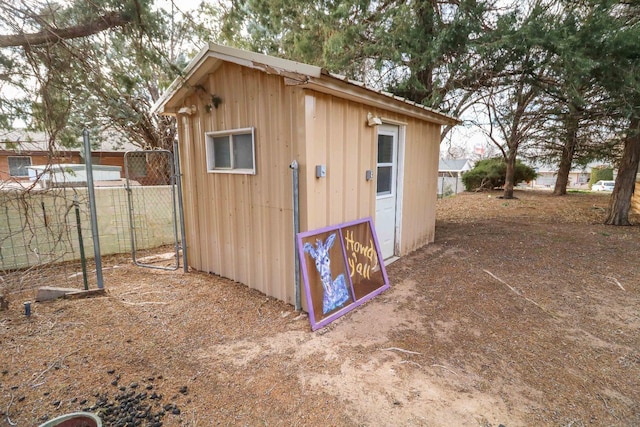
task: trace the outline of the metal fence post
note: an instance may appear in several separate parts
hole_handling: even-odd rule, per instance
[[[85,164],[87,180],[87,185],[89,198],[90,216],[92,234],[96,269],[97,286],[100,290],[104,287],[102,269],[98,227],[96,209],[95,192],[93,178],[92,161],[91,157],[92,153],[89,137],[89,132],[86,128],[83,130],[83,134],[85,157]]]
[[[185,273],[188,272],[187,257],[187,247],[185,239],[186,231],[185,233],[184,214],[182,187],[182,176],[179,157],[179,149],[177,141],[174,141],[173,147],[175,170],[178,200],[178,209],[180,225],[181,243],[183,262],[183,268]]]

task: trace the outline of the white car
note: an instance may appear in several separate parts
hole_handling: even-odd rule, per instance
[[[593,184],[591,188],[591,191],[613,191],[615,185],[615,181],[610,181],[600,180]]]

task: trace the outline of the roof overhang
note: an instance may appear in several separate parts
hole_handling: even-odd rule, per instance
[[[194,87],[208,75],[214,72],[224,61],[263,71],[271,74],[275,74],[302,82],[311,77],[319,77],[322,71],[320,67],[310,65],[298,62],[247,51],[211,43],[198,53],[183,71],[182,76],[178,77],[169,87],[161,98],[152,106],[152,110],[160,114],[175,114],[181,106],[182,101],[193,91]]]
[[[369,106],[386,110],[405,115],[411,117],[436,123],[442,125],[453,125],[461,123],[458,119],[430,108],[390,93],[381,91],[365,86],[363,83],[347,79],[347,78],[324,71],[320,78],[310,78],[306,86],[311,89],[338,97],[361,103]]]
[[[184,99],[191,94],[204,78],[218,69],[223,62],[229,62],[268,73],[283,76],[287,84],[296,84],[312,90],[361,103],[369,106],[394,112],[418,119],[430,121],[442,125],[454,125],[461,122],[456,118],[398,96],[368,87],[361,83],[326,71],[319,67],[289,60],[211,43],[200,51],[184,70],[181,76],[172,83],[161,98],[152,106],[152,110],[160,114],[176,115],[183,106]]]

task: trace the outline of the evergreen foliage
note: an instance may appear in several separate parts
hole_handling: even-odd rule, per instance
[[[172,118],[156,116],[149,111],[151,107],[171,81],[177,77],[192,52],[184,49],[187,31],[192,31],[193,26],[161,10],[153,9],[153,0],[131,0],[123,1],[103,0],[88,2],[78,0],[58,5],[46,2],[34,2],[34,8],[29,7],[24,0],[15,8],[0,2],[0,25],[6,32],[12,31],[38,43],[12,46],[0,50],[0,83],[4,93],[12,95],[0,97],[0,128],[11,129],[18,120],[31,131],[44,131],[49,137],[51,146],[78,147],[81,143],[82,129],[89,129],[94,144],[99,144],[103,135],[128,141],[143,147],[172,149],[175,136],[175,125]],[[105,16],[118,16],[118,24],[106,29],[97,29],[91,25]],[[41,34],[60,35],[55,38],[33,37]]]
[[[457,117],[471,107],[482,109],[481,128],[500,151],[506,164],[505,194],[509,198],[517,181],[517,159],[525,149],[531,156],[560,162],[555,195],[565,194],[568,172],[574,164],[585,165],[595,159],[615,163],[619,170],[607,224],[626,224],[640,153],[640,2],[619,0],[529,0],[511,3],[500,0],[386,1],[362,0],[241,0],[203,4],[191,15],[181,13],[173,0],[171,14],[154,8],[154,0],[71,0],[58,3],[41,0],[19,0],[15,2],[0,1],[0,129],[9,129],[19,120],[33,129],[46,130],[53,142],[71,145],[78,143],[82,128],[88,127],[95,136],[109,129],[143,147],[171,148],[176,132],[174,119],[152,115],[150,108],[204,41],[216,41],[319,66]],[[443,127],[443,138],[451,128]]]
[[[383,89],[413,101],[457,116],[476,100],[476,90],[491,84],[494,74],[503,70],[505,53],[495,42],[497,36],[493,22],[500,11],[497,0],[394,1],[349,0],[341,1],[314,0],[309,1],[259,0],[236,0],[224,15],[223,37],[226,42],[261,52],[321,66],[332,72],[358,80],[377,89]],[[450,130],[445,126],[443,136]]]
[[[502,157],[481,160],[476,163],[473,169],[465,173],[462,178],[466,191],[491,190],[497,188],[502,188],[505,184],[507,165]],[[516,184],[522,182],[527,182],[536,178],[537,174],[534,169],[524,164],[519,159],[516,163],[514,181]]]

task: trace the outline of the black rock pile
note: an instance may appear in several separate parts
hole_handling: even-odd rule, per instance
[[[156,378],[152,377],[147,378],[148,384],[142,388],[136,381],[128,386],[118,386],[119,375],[110,383],[118,388],[118,392],[110,399],[108,393],[95,395],[96,401],[94,405],[82,408],[83,411],[94,412],[101,418],[103,425],[118,427],[132,427],[139,426],[162,427],[164,415],[180,415],[181,411],[175,403],[162,404],[163,395],[155,393],[153,382]],[[187,386],[182,386],[179,391],[183,394],[187,394]],[[111,374],[115,372],[107,371]],[[162,379],[161,375],[157,379]]]

